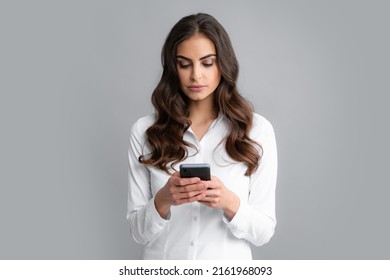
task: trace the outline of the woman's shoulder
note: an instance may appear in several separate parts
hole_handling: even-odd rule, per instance
[[[134,122],[131,129],[131,133],[136,135],[140,135],[144,134],[147,129],[155,122],[155,114],[153,113],[148,115],[147,115],[140,118]]]
[[[259,114],[254,112],[253,115],[252,134],[253,135],[257,135],[267,133],[274,133],[273,127],[271,123],[268,119],[263,116]]]
[[[253,127],[264,127],[271,126],[272,128],[272,125],[269,120],[265,117],[255,112],[253,114]]]

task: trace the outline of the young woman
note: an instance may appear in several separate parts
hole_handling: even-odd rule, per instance
[[[251,106],[237,91],[238,64],[228,35],[224,29],[211,15],[197,14],[182,18],[171,30],[162,49],[163,74],[151,98],[156,112],[140,119],[132,126],[129,151],[129,189],[127,218],[130,222],[132,237],[144,246],[143,259],[252,259],[250,244],[260,246],[268,242],[273,235],[276,223],[275,212],[275,191],[277,171],[277,154],[273,128],[265,118],[253,112]],[[198,178],[181,178],[178,171],[181,163],[210,163],[212,176],[210,181],[203,181]]]

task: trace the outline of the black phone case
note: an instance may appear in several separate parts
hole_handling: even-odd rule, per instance
[[[198,177],[202,180],[209,180],[211,179],[210,172],[210,167],[208,166],[194,166],[188,167],[184,166],[183,168],[181,165],[180,170],[180,177],[185,178]]]

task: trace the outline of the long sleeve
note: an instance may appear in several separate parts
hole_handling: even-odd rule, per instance
[[[144,129],[140,126],[141,120],[134,124],[131,130],[130,141],[128,153],[129,168],[128,171],[128,205],[127,218],[130,223],[130,230],[133,237],[136,242],[145,245],[157,234],[163,229],[166,223],[166,220],[162,219],[155,208],[154,199],[151,191],[150,182],[150,173],[148,169],[138,161],[139,156],[143,153],[144,139]]]
[[[240,201],[240,205],[238,211],[230,222],[224,217],[224,221],[235,237],[245,239],[257,246],[261,246],[269,241],[273,235],[276,224],[275,205],[275,194],[277,175],[277,150],[274,131],[272,126],[264,117],[260,122],[258,117],[254,121],[254,130],[251,137],[263,147],[263,155],[258,168],[250,177],[249,195],[247,201]]]

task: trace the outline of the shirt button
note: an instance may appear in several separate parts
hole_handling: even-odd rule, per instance
[[[195,242],[191,241],[190,246],[194,246],[194,243]]]
[[[193,218],[194,221],[197,221],[198,219],[195,215]]]

